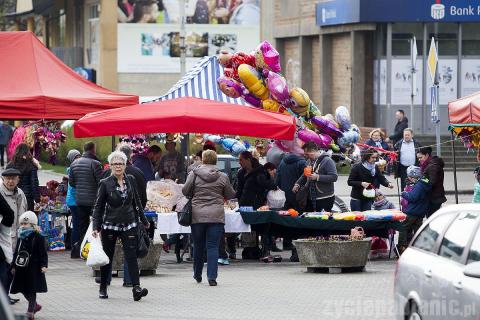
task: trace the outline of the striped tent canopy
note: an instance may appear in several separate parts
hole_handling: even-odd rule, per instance
[[[231,98],[222,93],[217,83],[216,79],[222,75],[223,75],[223,67],[220,65],[216,56],[207,56],[200,61],[190,70],[186,73],[184,77],[177,82],[166,94],[150,102],[157,101],[168,100],[183,97],[194,97],[229,103],[248,106],[250,105],[241,98]]]

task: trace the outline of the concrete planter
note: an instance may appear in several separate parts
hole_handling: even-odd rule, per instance
[[[294,240],[294,243],[296,247],[301,265],[306,266],[309,272],[321,271],[321,269],[338,268],[345,271],[347,270],[354,271],[362,271],[366,265],[371,244],[371,240],[347,241],[327,241]]]
[[[158,266],[162,249],[162,242],[152,242],[149,248],[148,254],[144,258],[138,259],[139,268],[141,275],[151,275],[155,274]],[[124,255],[123,248],[121,244],[117,243],[112,263],[112,272],[119,271],[123,272],[123,267]],[[94,268],[94,275],[99,277],[99,268]]]

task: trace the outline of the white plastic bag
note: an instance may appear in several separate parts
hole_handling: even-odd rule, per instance
[[[286,201],[285,192],[279,189],[275,190],[272,190],[268,192],[267,197],[267,204],[269,208],[279,209],[283,208]]]
[[[100,236],[94,237],[92,235],[90,243],[90,248],[88,256],[86,263],[87,266],[92,267],[100,267],[108,264],[109,263],[109,259],[105,252],[103,251],[103,247],[100,238]]]
[[[83,259],[87,259],[90,247],[90,244],[92,236],[93,226],[91,221],[89,225],[89,226],[82,242],[80,248],[80,254]]]

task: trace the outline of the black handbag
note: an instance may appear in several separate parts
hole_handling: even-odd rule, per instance
[[[178,222],[181,226],[185,226],[186,227],[191,225],[192,223],[192,198],[193,200],[195,185],[197,175],[194,173],[193,185],[192,190],[188,198],[188,201],[180,212],[178,212]]]
[[[143,223],[140,218],[140,214],[143,214],[143,210],[137,190],[133,186],[135,184],[132,184],[133,195],[135,207],[135,212],[137,224],[137,249],[136,251],[138,259],[147,256],[150,245],[150,239],[148,235],[147,231]]]

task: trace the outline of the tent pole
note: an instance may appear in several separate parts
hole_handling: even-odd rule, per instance
[[[115,136],[110,137],[112,138],[111,143],[112,145],[111,146],[112,152],[115,151],[116,145],[116,141]]]
[[[451,138],[452,136],[451,142],[453,158],[453,171],[454,179],[455,195],[455,199],[457,205],[459,203],[458,198],[458,193],[457,178],[456,169],[457,171],[456,160],[455,141],[453,130],[451,132]]]

